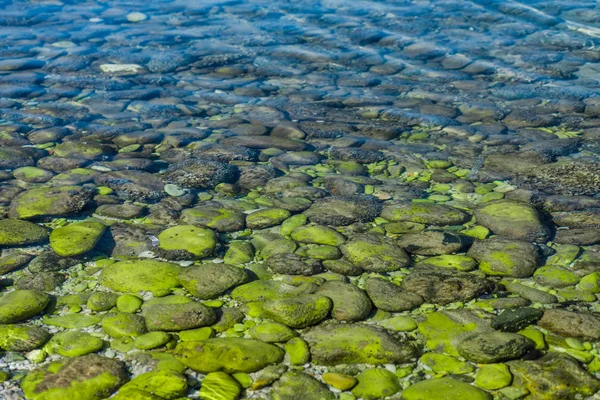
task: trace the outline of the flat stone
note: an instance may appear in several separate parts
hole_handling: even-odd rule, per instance
[[[500,200],[485,204],[475,210],[475,214],[478,224],[482,225],[490,229],[494,234],[511,239],[529,241],[545,242],[548,238],[549,234],[548,228],[541,223],[539,215],[537,211],[532,205],[524,203],[508,200]]]
[[[53,250],[61,257],[70,257],[84,254],[94,249],[94,248],[106,230],[106,226],[100,222],[92,221],[84,221],[72,223],[68,225],[54,229],[50,235],[50,244]]]
[[[470,361],[487,364],[492,363],[502,362],[519,358],[535,347],[535,343],[531,340],[523,336],[514,333],[502,332],[487,332],[485,333],[477,333],[470,336],[461,341],[457,348],[460,355]]]

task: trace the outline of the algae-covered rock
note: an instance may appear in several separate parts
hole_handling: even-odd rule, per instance
[[[0,324],[9,324],[26,320],[42,312],[50,302],[50,296],[43,292],[36,290],[16,290],[6,294],[0,298]]]
[[[384,206],[381,212],[381,217],[389,221],[410,222],[441,226],[448,225],[459,225],[465,223],[471,218],[470,215],[461,210],[449,206],[432,203],[418,202],[402,202],[404,203],[392,204]]]
[[[481,241],[476,241],[470,248],[466,255],[478,260],[480,270],[491,276],[502,276],[520,278],[524,278],[531,277],[537,268],[539,255],[536,246],[529,242],[498,239],[494,238]]]
[[[132,379],[120,388],[119,393],[134,389],[140,390],[157,396],[163,399],[175,399],[180,398],[186,395],[188,388],[187,377],[181,373],[170,370],[156,370],[154,371],[141,374]]]
[[[45,329],[31,325],[0,325],[0,349],[8,351],[29,351],[40,347],[50,339],[51,335]]]
[[[418,294],[401,289],[400,286],[381,278],[372,277],[374,278],[368,278],[365,284],[365,290],[377,308],[384,311],[394,312],[407,311],[419,306],[426,301]]]
[[[576,285],[582,279],[578,275],[567,268],[551,265],[547,265],[536,270],[533,276],[535,281],[543,285],[558,288],[570,287]]]
[[[464,361],[461,361],[454,357],[439,353],[430,352],[420,356],[419,362],[429,367],[434,373],[446,373],[458,375],[471,373],[475,370],[474,366]]]
[[[491,390],[496,390],[510,385],[513,378],[507,365],[505,364],[489,364],[481,367],[476,375],[475,384],[482,389]]]
[[[358,381],[355,377],[349,375],[338,373],[332,372],[328,372],[323,374],[322,378],[325,383],[334,388],[340,390],[345,391],[350,389],[356,385]]]
[[[236,266],[244,264],[251,262],[255,258],[254,249],[252,245],[249,241],[242,241],[238,240],[230,243],[226,253],[224,257],[224,263]]]
[[[284,220],[290,217],[291,215],[290,211],[284,209],[278,208],[270,208],[266,209],[260,210],[247,215],[246,218],[246,226],[250,229],[262,229],[281,224]]]
[[[118,262],[113,264],[103,269],[99,279],[100,284],[118,292],[129,292],[150,291],[156,296],[163,296],[170,293],[171,289],[180,286],[180,284],[177,278],[182,268],[175,264],[161,261],[145,259]]]
[[[97,355],[87,355],[56,361],[29,373],[21,382],[21,386],[27,399],[36,400],[57,400],[62,399],[95,400],[108,397],[128,380],[124,363],[115,359],[111,359]]]
[[[493,287],[492,283],[473,274],[438,268],[422,269],[414,272],[407,276],[402,282],[400,288],[406,291],[418,294],[424,298],[427,302],[441,304],[446,304],[458,301],[468,301],[484,293],[491,291]]]
[[[207,400],[234,400],[238,399],[241,392],[241,387],[238,381],[226,373],[219,371],[209,373],[202,381],[200,392],[200,398]]]
[[[241,372],[254,372],[260,370],[268,365],[281,362],[284,356],[284,351],[276,346],[252,339],[232,338],[215,338],[201,341],[189,341],[179,343],[174,351],[175,357],[188,367],[198,372],[205,373],[223,371],[228,373]]]
[[[225,264],[206,263],[199,266],[195,266],[183,269],[178,278],[184,288],[185,288],[193,295],[201,299],[212,299],[222,294],[228,290],[246,282],[250,279],[244,269]]]
[[[355,324],[344,324],[335,323],[316,326],[302,336],[309,344],[314,363],[321,365],[356,364],[362,363],[378,365],[391,363],[395,364],[407,362],[416,355],[414,348],[408,344],[400,342],[382,329],[371,326]]]
[[[333,229],[322,225],[306,225],[298,227],[291,232],[291,238],[298,242],[305,243],[321,244],[323,245],[338,246],[342,244],[346,241],[346,237]]]
[[[43,320],[44,324],[52,326],[57,326],[69,329],[79,329],[95,325],[99,323],[102,319],[101,316],[95,315],[89,315],[70,313],[72,314],[68,314],[54,317],[45,316]]]
[[[74,331],[66,331],[54,335],[52,338],[44,347],[48,354],[58,354],[67,357],[74,357],[81,356],[95,352],[99,350],[103,347],[103,340],[84,332]]]
[[[284,346],[286,356],[289,360],[291,365],[301,365],[309,362],[311,357],[310,350],[308,343],[302,339],[298,337],[289,340]]]
[[[490,400],[491,396],[484,391],[467,383],[451,378],[434,378],[422,381],[410,386],[402,392],[402,400],[429,400],[433,399],[448,400],[461,400],[465,399],[474,400]]]
[[[367,369],[357,376],[358,383],[351,392],[360,399],[371,400],[378,399],[390,396],[400,391],[401,387],[397,376],[389,370],[381,368],[375,369]]]
[[[147,332],[144,318],[142,316],[128,313],[109,313],[104,316],[101,323],[102,329],[110,336],[114,338],[129,337],[137,337]]]
[[[314,294],[329,297],[333,302],[333,307],[331,311],[332,318],[341,321],[358,321],[367,318],[372,308],[372,304],[366,293],[361,289],[351,284],[333,281],[327,281]]]
[[[478,266],[477,261],[470,257],[464,255],[447,254],[443,255],[437,256],[427,258],[420,261],[415,265],[416,268],[421,267],[432,267],[454,269],[460,271],[466,272],[474,270]]]
[[[212,206],[203,206],[201,207],[189,208],[182,211],[180,216],[181,221],[187,224],[214,229],[218,232],[234,232],[244,229],[245,225],[245,216],[242,212],[224,207]]]
[[[135,338],[134,343],[134,347],[141,350],[148,350],[163,346],[171,340],[171,336],[164,332],[158,331],[147,333]]]
[[[540,400],[573,399],[582,396],[589,396],[600,390],[600,381],[582,368],[576,360],[567,355],[551,352],[536,360],[517,360],[508,362],[509,369],[514,377],[512,387],[528,389],[531,399]]]
[[[545,242],[548,238],[549,232],[548,228],[543,225],[537,211],[532,205],[524,203],[508,200],[501,200],[488,203],[476,209],[475,214],[478,224],[482,225],[490,229],[494,234],[511,239],[529,241]]]
[[[395,271],[407,266],[411,261],[406,252],[390,239],[382,236],[371,234],[359,234],[352,237],[347,242],[340,246],[341,251],[348,260],[354,264],[369,272],[388,272]]]
[[[216,320],[216,315],[212,309],[200,303],[194,302],[180,304],[156,304],[144,308],[144,313],[146,326],[149,331],[178,331],[197,328],[213,324]]]
[[[514,333],[502,332],[486,332],[484,333],[476,333],[467,337],[458,344],[457,349],[460,355],[466,359],[473,362],[485,364],[501,362],[516,359],[522,356],[535,347],[535,343],[528,338]]]
[[[15,246],[24,246],[34,244],[40,244],[46,242],[48,239],[48,231],[43,227],[33,223],[16,219],[2,219],[0,222],[0,246],[4,247]]]
[[[296,336],[295,332],[293,330],[282,324],[269,322],[264,322],[266,323],[259,324],[251,328],[247,333],[253,338],[264,342],[271,343],[281,343],[286,342]]]
[[[167,259],[199,259],[204,258],[212,254],[218,243],[218,239],[215,233],[210,229],[197,227],[193,225],[179,225],[173,227],[167,228],[158,235],[159,244],[158,249]]]
[[[257,280],[237,287],[232,291],[231,295],[233,299],[244,303],[269,300],[286,297],[294,297],[302,294],[313,293],[316,289],[316,285],[312,284],[305,284],[298,286],[293,286],[280,281],[264,280]]]
[[[328,297],[316,295],[298,295],[300,296],[265,301],[262,305],[262,309],[266,316],[276,321],[293,328],[303,328],[317,324],[326,318],[332,308],[333,304],[332,300]]]
[[[111,309],[117,305],[118,294],[107,292],[95,292],[90,295],[87,301],[87,306],[93,311],[107,311]]]
[[[488,321],[481,319],[475,314],[468,310],[456,310],[454,311],[443,311],[426,314],[418,319],[418,327],[419,331],[424,338],[426,346],[433,351],[444,352],[453,356],[459,357],[460,355],[457,349],[458,344],[464,339],[474,333],[479,332],[492,332]]]
[[[82,210],[91,199],[92,193],[90,189],[86,187],[76,186],[55,186],[53,187],[43,187],[30,189],[19,194],[12,200],[9,211],[9,217],[14,218],[25,219],[40,218],[56,216],[60,217],[72,215]]]
[[[50,235],[50,244],[52,248],[59,256],[66,257],[70,257],[84,254],[92,250],[96,245],[106,230],[106,226],[100,222],[92,221],[86,221],[82,222],[78,222],[54,229]]]
[[[274,400],[333,400],[336,398],[334,394],[328,390],[326,386],[303,372],[297,371],[289,371],[281,376],[281,378],[273,385],[271,397]]]

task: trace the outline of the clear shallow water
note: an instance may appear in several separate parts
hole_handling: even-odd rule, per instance
[[[6,290],[40,288],[54,296],[108,290],[97,285],[95,257],[129,258],[153,254],[176,262],[202,257],[207,254],[169,253],[156,247],[165,228],[187,224],[206,225],[206,221],[189,215],[189,209],[233,209],[243,214],[218,227],[220,247],[210,248],[211,258],[222,259],[235,239],[251,242],[256,256],[246,267],[251,277],[322,284],[322,277],[302,278],[327,271],[344,275],[347,283],[365,289],[375,306],[354,323],[375,325],[399,315],[414,315],[420,320],[445,307],[479,311],[474,318],[484,325],[508,305],[484,302],[494,298],[519,298],[516,308],[560,309],[579,314],[598,310],[592,281],[600,263],[598,144],[600,121],[600,10],[595,2],[529,1],[279,1],[111,2],[0,2],[0,216],[34,221],[51,229],[92,216],[111,226],[90,253],[74,255],[85,264],[40,270],[27,265],[30,259],[49,249],[42,241],[20,245],[4,242],[1,257]],[[351,242],[358,234],[386,235],[394,245],[408,250],[412,265],[434,255],[466,254],[476,260],[473,275],[488,281],[473,283],[473,293],[462,293],[468,279],[458,273],[422,279],[434,285],[426,290],[408,261],[357,261],[349,249],[315,248],[323,239],[282,238],[280,223],[291,214],[308,216],[309,222],[337,227]],[[532,319],[529,329],[544,328],[552,350],[565,351],[564,339],[570,335],[590,343],[572,366],[595,372],[593,349],[600,337],[575,322],[557,327],[566,316],[547,312],[539,325]],[[484,239],[486,231],[468,231],[476,222],[504,240],[527,242],[535,249],[516,263],[529,266],[518,271],[506,266],[484,266],[490,248],[474,249],[473,238]],[[402,283],[402,290],[422,295],[424,303],[396,311],[377,304],[377,290],[367,288],[368,277]],[[67,185],[80,186],[58,204],[40,212],[18,211],[26,193]],[[417,199],[465,210],[466,218],[441,218],[448,209],[431,208],[418,218],[389,212]],[[424,361],[396,360],[396,368],[408,367],[413,373],[399,379],[402,387],[433,378]],[[561,381],[550,374],[551,389],[529,385],[515,366],[515,388],[528,388],[532,398],[545,398],[544,393],[563,390]],[[434,349],[423,327],[411,334],[396,333],[396,340],[407,341],[422,354]],[[16,374],[34,366],[21,353],[4,353],[0,367]],[[311,267],[290,268],[290,259],[268,261],[278,252],[265,247],[268,242],[295,254]],[[506,285],[509,278],[556,296],[547,302]],[[242,215],[265,206],[288,210],[257,222],[245,221]],[[520,202],[525,211],[501,202],[494,219],[475,211],[502,199]],[[319,378],[329,369],[356,375],[358,370],[318,366],[318,360],[304,369]],[[254,315],[227,294],[220,299],[255,323]],[[128,362],[128,371],[136,374],[151,367],[150,361]],[[342,256],[354,267],[327,266],[322,259]],[[580,389],[587,396],[600,387],[588,374]],[[243,397],[269,396],[269,387],[244,391]],[[7,395],[21,396],[15,380],[4,383]],[[457,378],[470,382],[479,369],[473,369]],[[459,279],[457,291],[442,283]],[[450,295],[442,298],[426,294],[427,290]],[[186,392],[197,397],[198,383]],[[125,359],[125,351],[117,349],[112,354]],[[563,389],[567,399],[578,389]],[[232,329],[218,336],[241,335]],[[27,323],[43,326],[38,317]]]

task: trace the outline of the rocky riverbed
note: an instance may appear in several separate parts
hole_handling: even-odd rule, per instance
[[[58,400],[263,399],[543,400],[600,398],[600,367],[600,10],[595,1],[466,1],[216,0],[102,1],[11,1],[3,2],[0,23],[0,399]]]

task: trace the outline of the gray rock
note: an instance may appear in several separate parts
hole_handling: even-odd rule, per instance
[[[514,333],[500,332],[492,332],[488,333],[476,333],[466,338],[459,343],[457,348],[460,355],[466,359],[478,363],[493,363],[502,362],[519,358],[535,347],[535,343],[528,338]]]
[[[365,284],[365,289],[376,307],[381,310],[391,312],[396,312],[412,310],[414,308],[418,307],[425,302],[422,296],[415,293],[404,290],[399,286],[393,283],[380,278],[368,278]]]
[[[536,246],[528,242],[508,240],[496,238],[481,240],[476,240],[467,253],[467,255],[477,260],[479,264],[479,268],[488,275],[521,278],[531,277],[535,271],[538,265],[538,251]]]
[[[372,308],[372,304],[366,293],[361,289],[351,284],[335,281],[327,281],[314,294],[329,297],[333,302],[333,308],[331,312],[332,318],[339,321],[358,321],[367,318]]]
[[[585,339],[586,340],[596,340],[600,339],[600,315],[596,313],[577,312],[560,309],[551,309],[545,311],[543,317],[538,321],[538,325],[550,331],[563,336]]]

